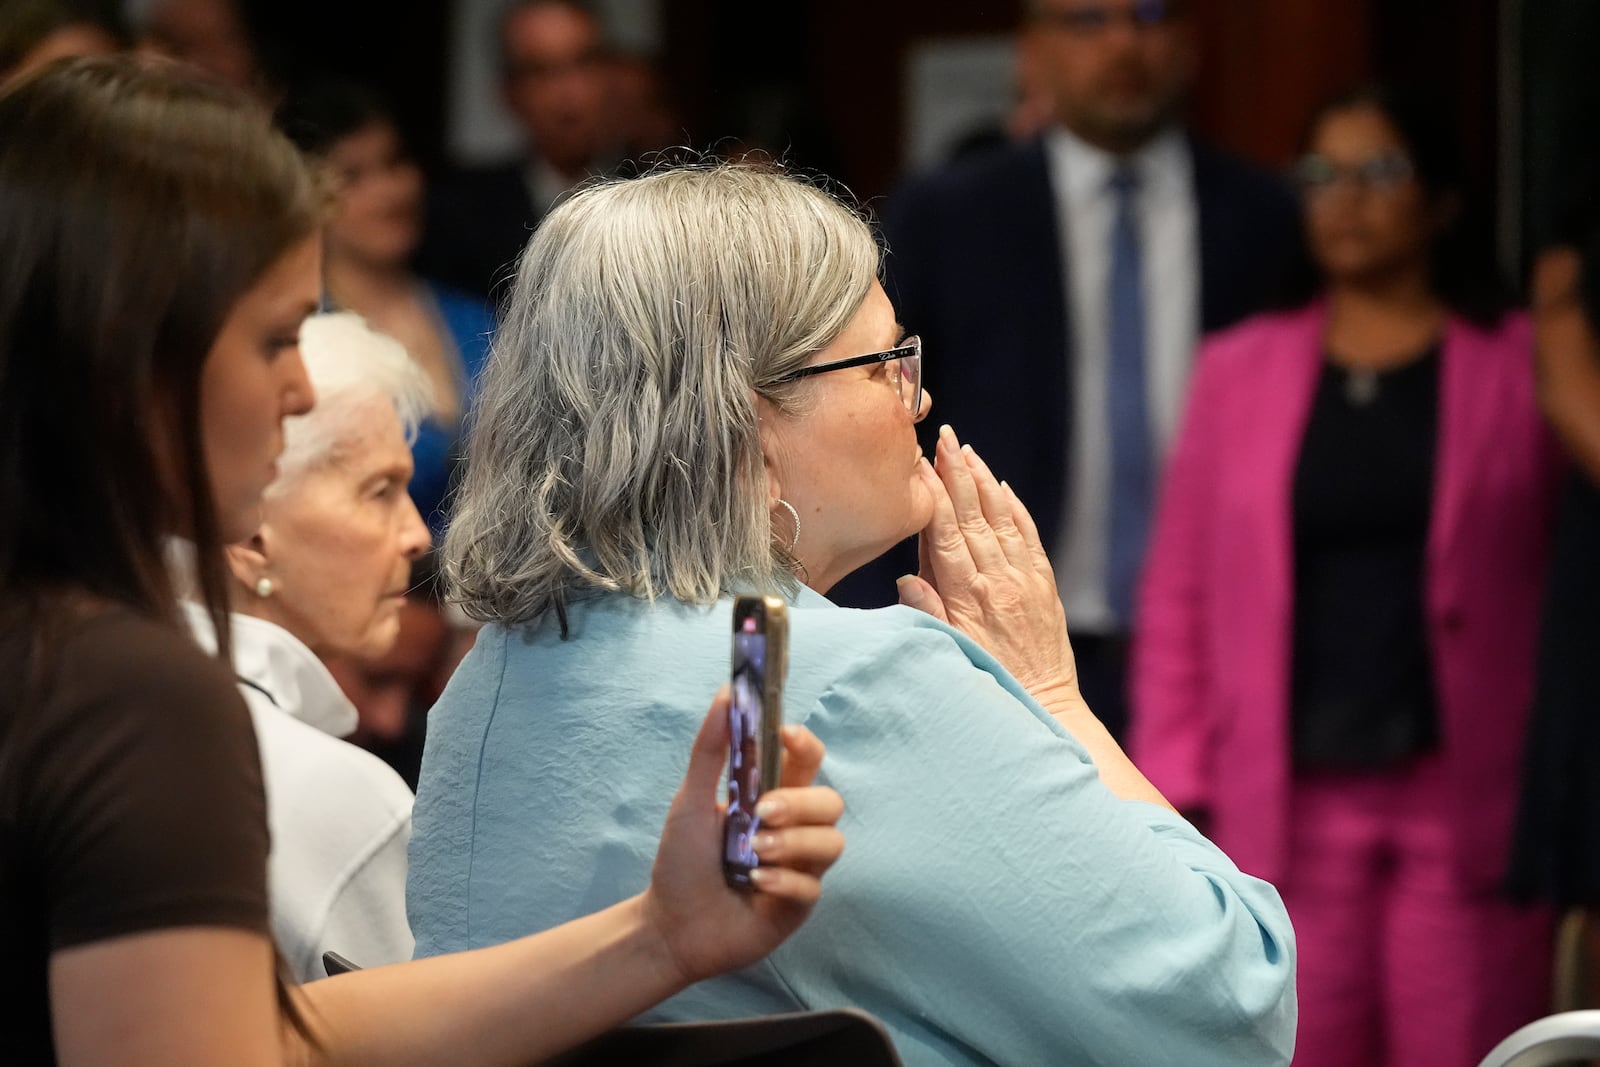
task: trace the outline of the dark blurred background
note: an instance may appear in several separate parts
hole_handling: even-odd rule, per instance
[[[1371,78],[1429,86],[1453,105],[1481,191],[1497,211],[1505,267],[1517,269],[1553,226],[1572,176],[1590,168],[1587,124],[1600,110],[1600,89],[1589,67],[1600,32],[1600,4],[1583,0],[1201,0],[1195,5],[1206,52],[1192,106],[1192,127],[1214,142],[1271,167],[1292,159],[1303,126],[1314,104],[1340,88]],[[656,62],[689,145],[700,148],[730,137],[783,145],[795,161],[829,172],[869,199],[887,193],[907,167],[909,71],[918,51],[971,42],[998,44],[1019,25],[1022,1],[937,5],[905,0],[820,0],[794,5],[755,5],[742,0],[616,0],[595,5],[617,43]],[[415,152],[431,170],[461,158],[462,123],[462,67],[485,60],[493,31],[462,35],[464,23],[492,23],[498,0],[244,0],[247,16],[274,76],[285,82],[328,71],[374,84],[392,100]],[[91,0],[108,11],[124,12],[120,0]],[[470,106],[493,110],[492,98]]]
[[[1584,0],[1202,0],[1196,6],[1206,52],[1192,107],[1192,126],[1212,140],[1266,165],[1284,165],[1294,156],[1302,127],[1314,104],[1338,89],[1369,78],[1428,85],[1453,103],[1480,188],[1497,211],[1506,267],[1517,268],[1553,225],[1566,179],[1589,164],[1579,145],[1592,136],[1585,123],[1600,112],[1600,90],[1588,67],[1600,32],[1600,5]],[[596,5],[618,44],[645,38],[682,124],[684,143],[701,148],[730,136],[784,147],[796,162],[827,171],[866,198],[885,195],[907,167],[909,66],[919,50],[976,41],[997,43],[1020,24],[1021,1],[935,5],[909,0],[819,0],[797,5],[756,5],[743,0],[638,0]],[[246,0],[247,15],[276,76],[288,81],[322,71],[370,81],[391,98],[414,148],[430,170],[456,157],[450,117],[467,45],[488,50],[489,33],[462,40],[461,27],[475,9],[492,23],[495,0]]]

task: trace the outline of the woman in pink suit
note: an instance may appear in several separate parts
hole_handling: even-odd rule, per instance
[[[1307,230],[1321,290],[1297,311],[1262,315],[1205,342],[1183,428],[1169,465],[1139,605],[1133,677],[1133,756],[1178,808],[1190,811],[1242,868],[1279,885],[1300,939],[1298,1065],[1467,1064],[1545,1008],[1548,919],[1500,898],[1524,729],[1532,691],[1536,626],[1557,462],[1536,405],[1529,324],[1493,299],[1493,266],[1471,254],[1454,156],[1438,122],[1394,94],[1373,89],[1339,99],[1316,116],[1300,171]]]

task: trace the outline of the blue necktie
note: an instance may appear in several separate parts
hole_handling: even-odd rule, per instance
[[[1115,172],[1109,185],[1117,201],[1110,242],[1108,404],[1111,452],[1110,515],[1107,567],[1107,590],[1111,608],[1124,628],[1132,627],[1134,594],[1150,526],[1153,474],[1147,401],[1145,319],[1141,253],[1136,202],[1137,177],[1125,166]]]

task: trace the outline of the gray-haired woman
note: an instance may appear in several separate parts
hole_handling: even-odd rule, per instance
[[[309,412],[286,420],[277,476],[262,497],[260,525],[248,541],[229,547],[232,657],[260,748],[272,841],[269,876],[274,935],[293,975],[302,982],[325,976],[320,957],[332,949],[365,966],[399,962],[413,955],[404,897],[412,795],[400,777],[376,757],[340,739],[357,729],[357,711],[323,663],[328,655],[382,656],[396,640],[412,562],[430,546],[429,533],[406,490],[413,467],[408,443],[431,404],[429,380],[398,342],[374,331],[356,314],[312,315],[301,327],[301,355],[318,402]],[[189,604],[191,627],[205,639],[210,634],[207,616],[197,604]]]
[[[676,753],[699,721],[699,693],[726,672],[728,596],[738,589],[782,590],[789,597],[792,640],[785,712],[828,744],[827,780],[850,797],[853,844],[811,926],[759,967],[699,985],[664,1006],[666,1018],[710,1017],[854,1004],[884,1019],[909,1063],[1255,1063],[1287,1060],[1295,1028],[1293,934],[1275,890],[1245,875],[1164,803],[1082,703],[1050,566],[1025,509],[946,428],[934,469],[918,453],[913,426],[929,409],[920,381],[920,343],[900,326],[876,276],[880,256],[868,226],[831,196],[771,169],[724,165],[673,170],[587,188],[549,216],[528,245],[486,375],[463,487],[444,548],[457,599],[487,626],[432,714],[416,816],[409,901],[420,955],[496,942],[624,897],[646,882]],[[840,577],[921,529],[924,574],[901,581],[906,606],[868,612],[835,609],[822,595]],[[761,860],[782,862],[785,847],[756,835]]]

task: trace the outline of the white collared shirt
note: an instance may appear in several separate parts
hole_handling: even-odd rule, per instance
[[[524,169],[524,181],[537,218],[542,219],[580,183],[568,179],[540,156],[536,154],[530,158]]]
[[[235,613],[230,618],[234,669],[252,716],[260,752],[270,831],[269,886],[273,936],[297,982],[325,977],[320,956],[330,949],[365,967],[410,960],[414,945],[404,906],[413,795],[402,779],[377,757],[340,739],[357,727],[357,712],[319,658],[292,634],[271,622]],[[197,604],[184,602],[187,619],[198,644],[210,651],[216,647],[209,617]]]
[[[1198,207],[1195,199],[1192,152],[1177,128],[1161,134],[1125,160],[1086,143],[1063,128],[1055,126],[1045,137],[1047,163],[1058,212],[1067,307],[1069,311],[1073,408],[1069,425],[1066,515],[1052,556],[1068,624],[1075,632],[1102,634],[1126,631],[1129,621],[1117,619],[1108,602],[1107,572],[1110,513],[1110,434],[1108,400],[1110,242],[1115,213],[1115,197],[1109,182],[1117,166],[1132,166],[1138,177],[1138,214],[1146,321],[1146,376],[1154,455],[1164,457],[1177,428],[1200,326],[1200,268]]]

